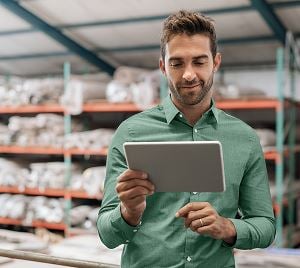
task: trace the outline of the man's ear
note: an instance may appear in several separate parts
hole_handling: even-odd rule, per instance
[[[217,53],[214,59],[214,67],[213,71],[216,72],[217,72],[217,71],[219,68],[221,64],[221,54],[219,53]]]
[[[166,76],[166,73],[164,61],[161,57],[159,60],[159,67],[161,71],[163,74],[164,75]]]

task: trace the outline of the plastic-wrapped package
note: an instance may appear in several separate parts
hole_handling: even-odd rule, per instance
[[[82,111],[82,107],[84,103],[90,100],[105,99],[106,97],[106,89],[107,83],[100,82],[96,81],[86,81],[79,79],[73,79],[69,82],[64,94],[60,100],[61,105],[64,107],[69,114],[76,115],[80,114]]]
[[[94,226],[96,226],[97,221],[99,213],[100,207],[95,207],[97,208],[94,208],[90,211],[88,215],[88,219],[91,221]]]
[[[42,190],[46,188],[50,188],[63,189],[65,186],[65,166],[64,162],[46,162],[42,163],[30,163],[30,171],[29,176],[27,181],[26,179],[26,187],[37,187]],[[71,169],[72,175],[80,172],[81,170],[79,166],[72,164]]]
[[[94,167],[86,169],[82,174],[80,174],[72,175],[71,186],[72,190],[84,190],[88,195],[93,196],[103,191],[104,186],[105,174],[106,169],[104,165],[99,167]]]
[[[0,216],[3,217],[7,217],[15,219],[22,219],[26,213],[27,197],[23,195],[11,195],[7,194],[9,195],[1,195],[1,202],[0,200],[1,205],[1,209]]]
[[[64,82],[62,78],[47,78],[43,79],[28,79],[24,81],[21,93],[27,98],[27,103],[30,104],[38,104],[51,102],[54,103],[58,103],[59,97],[63,94],[64,86]]]
[[[232,84],[222,84],[214,83],[214,97],[215,99],[222,98],[226,99],[249,98],[262,98],[266,97],[266,93],[260,89],[252,88],[239,87],[238,85]]]
[[[151,107],[155,101],[157,97],[157,90],[155,90],[149,81],[145,81],[137,84],[132,84],[131,87],[132,92],[133,96],[133,100],[136,105],[141,109],[143,110],[147,109]]]
[[[0,194],[0,208],[1,206],[0,213],[0,217],[6,217],[7,213],[8,212],[4,209],[2,208],[4,208],[7,201],[11,196],[10,194]]]
[[[10,143],[15,144],[21,146],[48,146],[58,148],[62,148],[64,143],[64,117],[60,115],[52,114],[39,114],[35,117],[27,117],[13,116],[9,118],[8,128],[10,135]],[[83,124],[77,120],[72,120],[72,131],[83,131]]]
[[[81,132],[73,133],[66,135],[64,144],[66,149],[76,148],[81,149],[95,149],[93,150],[102,149],[108,147],[111,141],[113,135],[115,131],[114,129],[104,129],[100,128],[102,129],[96,129],[94,130]]]
[[[271,146],[275,146],[276,144],[276,134],[274,130],[270,129],[255,129],[256,132],[259,137],[261,146],[264,147]]]
[[[60,199],[49,198],[49,199],[46,206],[48,210],[49,211],[44,220],[48,222],[60,223],[61,222],[64,220],[64,199],[60,198]]]
[[[33,220],[40,220],[48,222],[59,223],[63,221],[64,215],[64,199],[60,198],[48,198],[41,196],[33,198],[32,199],[28,205],[28,212],[27,212],[25,221],[30,223]]]
[[[80,225],[84,223],[89,214],[92,209],[92,207],[85,205],[80,205],[82,206],[73,207],[70,212],[71,220],[71,225],[73,226]]]
[[[10,218],[17,219],[22,219],[25,217],[27,210],[26,211],[27,205],[27,200],[28,202],[27,196],[21,195],[14,195],[6,204],[7,208],[9,211],[8,215],[6,215]]]
[[[159,96],[160,82],[160,71],[158,70],[153,71],[142,69],[122,66],[118,67],[114,74],[114,80],[109,83],[107,87],[106,96],[109,102],[115,103],[122,102],[133,102],[138,105],[141,109],[146,109],[153,105],[153,104]]]
[[[107,85],[106,92],[106,98],[109,102],[114,103],[121,103],[132,102],[133,98],[132,95],[132,89],[127,85],[121,83],[121,82],[113,80]]]
[[[0,145],[9,145],[12,141],[12,135],[9,131],[8,126],[4,125],[5,124],[0,124]]]
[[[113,78],[114,80],[119,82],[124,85],[129,85],[133,83],[137,83],[143,81],[145,76],[146,75],[151,72],[150,70],[139,68],[124,66],[119,66],[114,73]]]
[[[87,193],[91,195],[95,195],[99,192],[102,192],[104,187],[104,183],[106,171],[106,167],[104,166],[100,166],[98,167],[94,167],[86,169],[83,173],[83,188]]]
[[[36,129],[36,121],[35,117],[27,117],[15,116],[11,116],[9,119],[8,127],[9,131],[15,132],[16,131],[22,131]]]
[[[5,186],[17,186],[22,189],[24,186],[25,181],[29,174],[29,169],[25,168],[25,164],[18,163],[2,158],[0,158],[0,185]]]

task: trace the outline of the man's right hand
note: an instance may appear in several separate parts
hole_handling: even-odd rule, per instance
[[[147,179],[148,177],[146,173],[138,171],[127,169],[118,177],[118,181],[116,186],[116,190],[119,198],[121,202],[121,213],[125,221],[130,225],[135,226],[139,224],[142,215],[146,207],[146,196],[154,194],[154,185]]]

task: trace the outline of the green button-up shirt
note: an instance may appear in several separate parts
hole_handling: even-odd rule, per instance
[[[168,96],[162,104],[133,116],[122,123],[117,130],[110,147],[107,162],[107,171],[104,196],[98,219],[97,226],[101,240],[107,247],[112,248],[124,243],[122,259],[122,267],[126,268],[193,267],[215,268],[234,267],[233,248],[245,249],[262,248],[269,246],[273,241],[275,233],[275,222],[272,207],[264,158],[258,138],[254,130],[241,121],[216,108],[213,102],[211,107],[194,126],[190,125]],[[226,191],[221,193],[174,192],[156,193],[151,196],[147,197],[147,205],[140,224],[135,227],[128,225],[121,216],[120,209],[120,203],[115,188],[118,176],[127,168],[122,144],[127,141],[211,141],[216,140],[222,143],[226,185]],[[237,232],[237,240],[233,247],[229,247],[223,241],[214,239],[206,235],[201,235],[185,228],[182,218],[176,218],[175,213],[188,202],[206,201],[210,203],[221,216],[228,218],[233,222]],[[244,216],[240,219],[235,219],[238,209]],[[195,175],[195,179],[204,175],[200,173]]]

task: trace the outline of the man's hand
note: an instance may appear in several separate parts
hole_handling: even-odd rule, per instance
[[[236,231],[234,226],[232,222],[228,219],[220,216],[212,206],[207,202],[194,202],[188,204],[180,209],[176,214],[176,217],[185,217],[185,224],[186,228],[190,228],[191,230],[200,234],[206,234],[210,236],[215,239],[221,239],[230,245],[234,245],[236,238]]]
[[[139,223],[142,215],[146,207],[146,196],[154,193],[154,186],[147,178],[147,174],[143,172],[131,170],[127,169],[118,178],[116,189],[119,198],[121,202],[121,213],[125,221],[129,224],[135,226]]]

